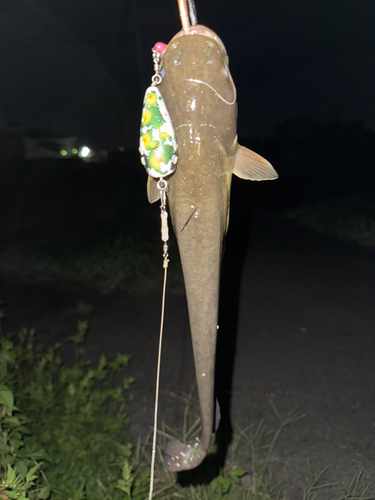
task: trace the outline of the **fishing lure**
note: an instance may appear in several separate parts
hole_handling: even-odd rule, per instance
[[[152,85],[148,87],[145,93],[143,104],[140,132],[140,144],[139,149],[141,156],[141,161],[149,175],[155,178],[162,178],[170,175],[175,171],[178,159],[177,154],[177,145],[175,133],[170,116],[163,98],[157,86],[162,80],[159,64],[161,55],[166,46],[165,44],[158,42],[152,50],[153,54],[154,66],[155,73],[152,78]]]

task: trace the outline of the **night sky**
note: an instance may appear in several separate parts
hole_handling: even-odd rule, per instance
[[[9,122],[19,122],[26,127],[41,127],[75,135],[100,147],[115,148],[120,144],[130,149],[137,146],[142,99],[152,73],[151,47],[158,41],[166,42],[181,29],[176,0],[17,0],[1,0],[0,5],[0,128],[5,128]],[[313,2],[269,0],[196,0],[198,22],[211,28],[221,37],[228,51],[231,71],[238,90],[240,137],[272,134],[273,128],[289,118],[307,116],[317,120],[339,121],[362,120],[365,128],[375,130],[374,95],[375,69],[375,4],[373,0],[317,0]]]

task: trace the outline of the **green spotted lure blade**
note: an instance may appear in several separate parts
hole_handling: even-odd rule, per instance
[[[145,93],[143,104],[140,132],[140,144],[139,149],[141,156],[141,161],[149,175],[156,178],[166,177],[175,171],[177,162],[177,144],[174,130],[166,105],[160,92],[157,86],[161,81],[162,78],[159,71],[159,61],[161,52],[165,49],[165,44],[157,43],[153,49],[155,74],[152,79],[152,85],[148,87]]]

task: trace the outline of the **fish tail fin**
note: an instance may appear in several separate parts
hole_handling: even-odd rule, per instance
[[[185,444],[176,439],[170,440],[167,444],[164,453],[164,464],[167,470],[171,472],[176,472],[195,468],[202,462],[206,454],[201,448],[199,442],[199,438],[197,438]]]

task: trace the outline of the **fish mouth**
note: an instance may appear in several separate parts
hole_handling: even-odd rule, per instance
[[[215,32],[208,28],[202,25],[194,25],[190,27],[188,33],[183,29],[176,34],[171,40],[170,43],[174,40],[178,38],[183,36],[198,35],[207,37],[214,40],[219,46],[221,51],[225,57],[229,57],[227,55],[226,49],[222,41]]]
[[[228,57],[227,56],[226,50],[224,45],[220,38],[213,31],[206,27],[202,25],[197,24],[197,19],[194,0],[178,0],[178,4],[181,22],[183,28],[172,40],[181,36],[192,35],[199,35],[207,37],[213,39],[219,46],[224,56]]]

